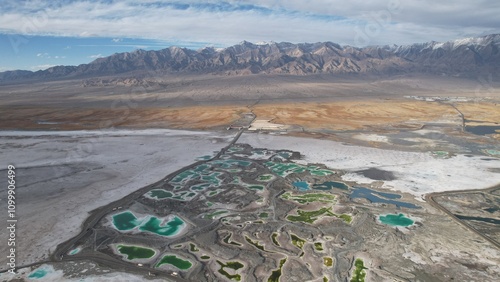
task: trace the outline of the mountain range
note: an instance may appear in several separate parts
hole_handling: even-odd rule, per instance
[[[306,75],[311,74],[359,74],[390,75],[412,73],[423,73],[443,75],[473,77],[482,73],[498,73],[500,66],[500,33],[481,37],[468,38],[441,43],[432,42],[401,46],[375,46],[361,47],[343,46],[330,42],[292,44],[287,42],[275,43],[276,42],[255,44],[245,41],[231,47],[220,49],[209,47],[197,50],[175,47],[171,47],[156,51],[137,50],[132,52],[117,53],[107,57],[99,58],[89,63],[76,66],[57,66],[35,72],[19,70],[0,73],[0,81],[37,80],[48,80],[72,78],[84,78],[130,74],[141,76],[164,74],[208,74],[225,75],[278,74]]]

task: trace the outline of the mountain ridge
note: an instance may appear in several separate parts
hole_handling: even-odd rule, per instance
[[[130,52],[116,53],[107,57],[99,58],[89,63],[76,66],[56,66],[35,72],[20,70],[0,72],[0,81],[13,81],[27,79],[58,79],[105,76],[132,73],[136,75],[181,74],[249,75],[254,74],[285,74],[298,75],[321,74],[356,74],[363,73],[388,75],[406,73],[425,73],[455,76],[473,76],[479,73],[488,73],[497,72],[500,68],[500,34],[492,34],[487,36],[466,38],[445,42],[430,42],[407,45],[394,45],[358,47],[344,46],[329,41],[313,43],[266,42],[252,43],[247,41],[222,49],[207,47],[195,50],[173,46],[164,49],[147,51],[140,49]]]

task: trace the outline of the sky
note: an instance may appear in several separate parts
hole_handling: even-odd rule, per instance
[[[158,0],[102,0],[98,1],[82,0],[0,0],[0,71],[19,69],[35,71],[57,65],[76,65],[90,62],[97,58],[121,52],[129,52],[137,49],[156,50],[174,46],[196,49],[209,46],[222,48],[237,44],[244,40],[252,42],[290,42],[294,43],[331,41],[339,44],[361,47],[371,45],[400,45],[433,41],[439,42],[500,32],[500,0],[461,0],[447,1],[425,0],[258,0],[207,0],[203,1],[195,0],[174,1]]]

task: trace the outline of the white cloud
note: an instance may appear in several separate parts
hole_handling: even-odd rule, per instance
[[[48,68],[56,66],[57,65],[49,64],[44,64],[40,65],[32,66],[29,68],[33,71],[42,70],[48,69]]]
[[[40,58],[51,58],[48,53],[37,53],[37,54],[36,56]]]
[[[112,37],[114,43],[119,42],[120,38],[143,38],[177,42],[202,42],[224,45],[234,44],[244,39],[255,42],[260,41],[279,41],[302,42],[332,41],[342,44],[403,44],[433,40],[440,41],[476,35],[500,32],[500,1],[483,0],[473,1],[458,0],[451,3],[444,3],[428,0],[375,0],[371,1],[353,0],[313,0],[309,1],[295,0],[242,0],[225,2],[233,5],[233,9],[206,7],[207,3],[215,4],[221,1],[188,0],[181,2],[194,5],[184,10],[166,5],[167,1],[140,1],[124,0],[109,2],[75,1],[52,4],[44,1],[26,1],[5,11],[0,19],[0,32],[47,35],[89,37]],[[241,4],[258,5],[259,9],[250,10],[236,7]],[[358,41],[360,32],[369,40]]]
[[[104,57],[101,55],[103,54],[94,54],[96,55],[92,55],[88,56],[88,58],[95,59]]]

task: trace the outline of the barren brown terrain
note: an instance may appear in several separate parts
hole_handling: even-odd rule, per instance
[[[256,75],[228,77],[215,76],[152,78],[137,86],[102,86],[84,87],[83,81],[77,80],[36,83],[29,85],[5,85],[0,87],[0,129],[47,129],[54,130],[120,128],[161,128],[212,129],[225,127],[237,121],[245,113],[253,112],[257,119],[268,119],[275,123],[293,126],[300,131],[314,130],[348,130],[373,129],[379,127],[399,129],[418,129],[428,122],[461,124],[461,112],[468,126],[479,123],[495,123],[500,121],[500,108],[497,101],[500,91],[496,85],[481,88],[478,81],[465,79],[418,76],[396,77],[377,79],[366,77],[302,76],[266,76]],[[420,101],[413,97],[421,97],[425,100],[431,97],[440,97],[446,100]]]

